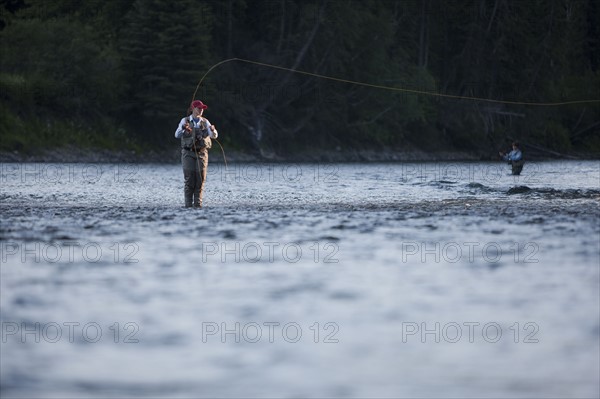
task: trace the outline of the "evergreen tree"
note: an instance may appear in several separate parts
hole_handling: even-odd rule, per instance
[[[208,51],[208,46],[211,36],[211,16],[209,7],[191,0],[173,2],[166,0],[137,0],[126,18],[127,28],[122,31],[120,50],[123,58],[128,84],[128,98],[121,104],[128,115],[128,119],[134,122],[134,130],[138,133],[154,132],[157,136],[163,136],[185,113],[198,80],[211,63]]]

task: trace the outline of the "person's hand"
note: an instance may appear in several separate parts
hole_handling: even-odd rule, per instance
[[[186,123],[183,128],[186,132],[190,133],[192,130],[189,124],[190,123]]]

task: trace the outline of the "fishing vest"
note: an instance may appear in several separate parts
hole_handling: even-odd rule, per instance
[[[205,148],[210,149],[212,145],[212,141],[208,135],[208,131],[209,127],[205,121],[206,120],[201,118],[200,127],[195,127],[193,121],[190,121],[189,116],[186,119],[193,131],[188,133],[185,129],[181,137],[181,148],[187,150],[191,151],[198,150]]]

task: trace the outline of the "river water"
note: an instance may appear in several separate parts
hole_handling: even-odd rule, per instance
[[[316,164],[210,164],[204,209],[183,209],[182,174],[179,165],[80,164],[1,164],[0,221],[0,317],[2,324],[0,391],[2,397],[431,397],[599,397],[600,364],[600,163],[596,161],[528,163],[519,177],[509,175],[509,167],[502,163]]]

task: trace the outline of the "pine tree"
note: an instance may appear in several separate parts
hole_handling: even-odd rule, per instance
[[[123,106],[128,115],[128,119],[140,122],[144,118],[143,131],[164,134],[164,129],[173,124],[185,113],[198,80],[203,72],[209,67],[211,62],[207,47],[211,37],[211,15],[208,7],[191,0],[173,2],[168,0],[137,0],[126,18],[128,27],[123,30],[120,49],[123,58],[129,85],[129,101],[124,101]]]

